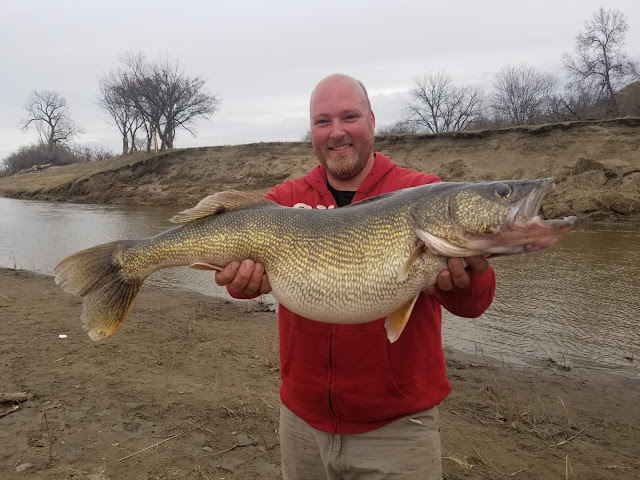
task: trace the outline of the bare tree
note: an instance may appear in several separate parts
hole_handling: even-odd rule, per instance
[[[103,109],[111,116],[113,122],[119,130],[122,136],[122,155],[134,152],[137,148],[138,143],[136,138],[138,130],[142,127],[143,119],[142,115],[137,111],[127,89],[129,82],[122,71],[112,72],[105,75],[99,82],[99,89],[98,104]]]
[[[548,103],[548,116],[551,121],[584,120],[590,120],[602,118],[606,115],[606,107],[603,102],[602,93],[588,85],[580,85],[570,84],[565,87],[565,92],[550,95]]]
[[[414,102],[409,102],[406,108],[407,115],[404,121],[407,125],[411,125],[420,130],[424,129],[429,132],[434,133],[465,130],[473,120],[479,116],[483,108],[483,95],[481,90],[468,86],[458,86],[453,83],[451,77],[443,72],[435,74],[425,75],[414,79],[415,85],[409,92]]]
[[[187,77],[181,70],[178,64],[172,65],[168,62],[155,65],[155,76],[160,82],[165,100],[166,109],[164,113],[164,123],[165,127],[162,136],[162,145],[172,149],[177,128],[182,128],[195,136],[194,126],[196,118],[208,118],[218,110],[221,102],[216,96],[203,93],[205,81],[202,77]]]
[[[32,126],[36,128],[40,141],[46,144],[50,147],[54,145],[67,145],[73,137],[78,135],[81,131],[70,117],[70,113],[65,100],[58,92],[43,90],[41,91],[32,91],[25,106],[27,113],[27,117],[20,124],[21,128],[26,131]]]
[[[178,62],[172,63],[167,60],[149,64],[141,54],[127,54],[120,57],[120,61],[126,69],[118,74],[123,93],[127,98],[126,104],[131,106],[142,121],[142,125],[147,135],[147,149],[149,151],[154,131],[160,138],[160,149],[173,148],[176,134],[179,128],[185,130],[195,136],[195,122],[201,118],[209,118],[219,110],[221,102],[217,96],[204,92],[205,82],[202,77],[188,77],[183,71]],[[134,138],[131,143],[135,145]]]
[[[507,66],[498,71],[495,77],[493,86],[494,90],[491,101],[491,106],[497,118],[502,119],[513,125],[533,124],[543,120],[550,97],[556,87],[557,81],[553,75],[545,73],[532,67],[523,64],[519,66]]]
[[[127,53],[119,57],[120,62],[124,65],[124,70],[118,70],[117,75],[120,80],[118,84],[126,103],[131,105],[135,113],[136,117],[140,119],[141,125],[145,133],[146,143],[146,152],[150,151],[154,133],[160,132],[162,120],[162,113],[164,105],[160,97],[159,89],[154,84],[150,67],[142,54]],[[135,136],[132,140],[134,148],[137,143]]]
[[[638,65],[630,60],[622,49],[628,28],[627,20],[624,14],[614,9],[606,10],[602,6],[585,24],[585,29],[576,36],[575,54],[571,55],[567,53],[563,54],[563,64],[575,84],[592,85],[605,95],[608,100],[611,114],[618,116],[620,112],[614,92],[635,73],[637,75]]]

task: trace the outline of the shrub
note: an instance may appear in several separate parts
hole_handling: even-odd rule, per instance
[[[5,168],[9,173],[12,173],[38,165],[45,165],[50,164],[55,166],[62,165],[107,159],[114,155],[106,148],[99,146],[88,146],[74,145],[70,146],[62,145],[56,145],[50,146],[43,143],[38,143],[20,147],[16,152],[11,154],[4,160]]]

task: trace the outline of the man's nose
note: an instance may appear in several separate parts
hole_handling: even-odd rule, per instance
[[[345,134],[344,128],[343,127],[342,122],[338,121],[332,123],[330,135],[332,139],[337,139],[342,138]]]

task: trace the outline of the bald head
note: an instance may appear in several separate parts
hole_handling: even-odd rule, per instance
[[[367,91],[365,87],[361,82],[350,76],[342,74],[333,74],[321,80],[314,89],[311,95],[310,105],[311,115],[313,115],[314,102],[320,97],[324,98],[329,94],[335,94],[339,92],[343,94],[351,94],[356,101],[360,101],[363,110],[371,110],[371,106]]]
[[[317,158],[326,169],[328,182],[335,188],[355,191],[373,166],[374,160],[373,147],[375,123],[375,117],[370,105],[367,93],[362,83],[349,76],[341,74],[335,74],[321,80],[312,92],[310,103],[310,129],[312,144]]]

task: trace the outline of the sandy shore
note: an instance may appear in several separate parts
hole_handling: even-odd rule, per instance
[[[21,271],[0,270],[0,393],[26,392],[30,399],[16,406],[0,403],[0,479],[20,479],[261,479],[280,478],[278,437],[279,377],[275,313],[262,311],[258,304],[231,302],[190,293],[144,287],[130,319],[117,334],[99,343],[92,343],[79,326],[80,300],[62,293],[51,278]],[[448,369],[454,392],[442,405],[443,462],[446,479],[640,479],[640,409],[640,381],[602,371],[562,370],[552,366],[524,368],[448,351]]]

